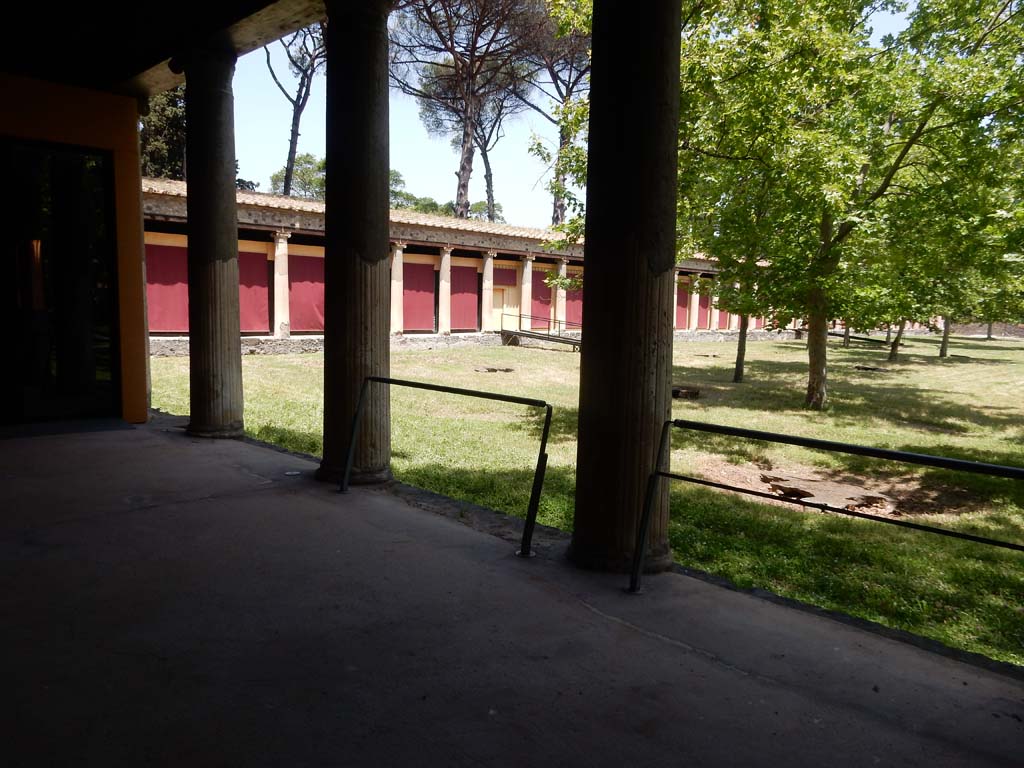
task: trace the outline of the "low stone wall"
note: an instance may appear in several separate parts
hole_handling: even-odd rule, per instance
[[[412,334],[391,336],[391,349],[426,349],[474,346],[500,346],[502,342],[500,333],[459,333],[450,335],[432,334]],[[286,339],[267,337],[242,337],[241,350],[243,355],[299,354],[323,351],[323,336],[317,335],[303,336],[296,335]],[[189,352],[189,341],[187,336],[150,336],[150,355],[156,357],[186,357]],[[676,330],[673,337],[675,341],[711,341],[736,342],[738,331],[682,331]],[[748,341],[788,340],[795,338],[792,331],[772,331],[758,330],[749,332]],[[521,346],[538,347],[551,346],[548,342],[536,339],[521,339]],[[569,332],[564,335],[579,337],[579,332]]]
[[[994,337],[1005,337],[1024,338],[1024,324],[993,323],[992,333]],[[954,335],[967,336],[975,336],[986,337],[988,330],[987,324],[976,323],[978,324],[953,324],[951,331]]]

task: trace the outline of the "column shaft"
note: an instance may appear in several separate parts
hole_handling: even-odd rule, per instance
[[[675,330],[678,326],[678,303],[679,281],[679,275],[673,270],[673,289],[672,312],[672,325]]]
[[[534,258],[531,254],[523,257],[522,262],[522,267],[520,291],[520,321],[519,326],[520,330],[528,330],[532,329],[532,321],[531,317],[532,311],[532,270]]]
[[[392,334],[402,334],[404,330],[404,243],[396,243],[392,249],[391,270],[391,295],[390,328]]]
[[[291,233],[283,232],[274,232],[274,304],[273,335],[278,338],[290,338],[290,290],[288,250],[288,240]]]
[[[481,331],[487,332],[494,331],[493,311],[494,305],[493,282],[494,260],[497,255],[495,251],[489,251],[484,254],[482,276],[481,313]]]
[[[688,290],[690,290],[690,294],[688,326],[689,330],[698,330],[699,328],[700,294],[696,291],[697,275],[692,275]]]
[[[555,317],[556,329],[561,330],[565,330],[566,314],[566,292],[563,286],[559,286],[555,292]],[[559,262],[557,273],[560,278],[566,278],[568,259],[561,259]]]
[[[227,39],[188,52],[182,59],[186,77],[186,149],[190,168],[202,171],[190,173],[187,184],[189,321],[190,327],[190,434],[207,437],[237,437],[243,435],[243,393],[240,342],[238,247],[232,81],[236,56]]]
[[[438,334],[451,334],[451,260],[452,248],[445,247],[441,249],[439,278],[438,313]]]
[[[594,0],[593,53],[585,244],[584,339],[582,351],[575,520],[570,556],[580,566],[616,570],[627,569],[636,546],[648,546],[648,568],[667,568],[671,562],[668,534],[668,485],[663,482],[655,499],[648,542],[635,541],[648,476],[655,467],[662,425],[670,417],[672,344],[672,279],[675,263],[676,166],[679,95],[680,7],[678,0],[651,0],[640,15],[632,5],[609,0]]]
[[[335,481],[344,470],[354,413],[365,377],[389,374],[390,279],[388,265],[389,240],[388,45],[386,22],[391,3],[381,0],[352,3],[341,0],[327,0],[326,163],[329,170],[326,188],[325,235],[325,298],[324,447],[318,478]],[[390,393],[385,385],[370,385],[364,407],[354,460],[353,483],[379,482],[390,479]]]

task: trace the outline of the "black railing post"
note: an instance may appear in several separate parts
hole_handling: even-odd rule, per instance
[[[368,387],[370,383],[376,377],[366,377],[362,384],[355,412],[353,418],[348,451],[345,468],[342,478],[339,485],[339,492],[344,493],[348,492],[350,477],[353,466],[356,444],[358,437],[358,433]]]
[[[674,423],[670,420],[663,424],[655,467],[649,477],[645,494],[644,504],[634,547],[629,592],[635,594],[640,591],[641,575],[646,552],[650,521],[655,495],[665,461],[665,457],[670,440],[670,430]]]
[[[540,497],[546,472],[547,456],[546,449],[552,416],[552,406],[547,404],[541,442],[530,500],[520,548],[516,555],[523,557],[529,557],[534,554],[531,547],[539,506]]]

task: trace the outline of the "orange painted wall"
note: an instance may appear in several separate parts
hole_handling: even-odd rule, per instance
[[[148,340],[146,325],[143,226],[137,102],[131,98],[0,74],[0,133],[10,137],[107,150],[113,157],[118,258],[119,309],[123,417],[128,421],[138,423],[147,421],[149,394]]]

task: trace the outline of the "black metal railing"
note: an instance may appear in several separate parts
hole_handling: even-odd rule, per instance
[[[452,387],[421,382],[377,376],[369,376],[364,379],[360,392],[352,424],[349,446],[344,472],[338,490],[343,493],[348,491],[358,435],[368,389],[371,383],[412,388],[516,404],[545,409],[545,417],[538,456],[520,548],[516,555],[527,557],[532,556],[531,546],[548,457],[546,451],[552,417],[552,406],[543,400],[491,392]]]
[[[789,497],[669,472],[665,466],[669,450],[670,434],[673,427],[768,442],[788,444],[828,452],[855,455],[983,475],[1024,480],[1024,468],[1005,466],[867,446],[684,420],[669,420],[663,425],[655,469],[649,477],[637,537],[632,565],[629,592],[639,592],[640,584],[654,498],[661,477],[740,493],[848,516],[865,519],[1001,548],[1024,552],[1024,545],[933,526],[916,523]]]
[[[502,318],[513,318],[516,322],[516,328],[503,328],[500,330],[515,331],[523,330],[537,332],[545,331],[559,335],[564,332],[582,330],[582,324],[567,320],[563,321],[559,321],[548,316],[537,316],[529,314],[523,314],[503,313]],[[532,328],[532,320],[544,321],[545,324],[543,328]],[[531,320],[531,327],[526,329],[521,329],[522,320]]]

